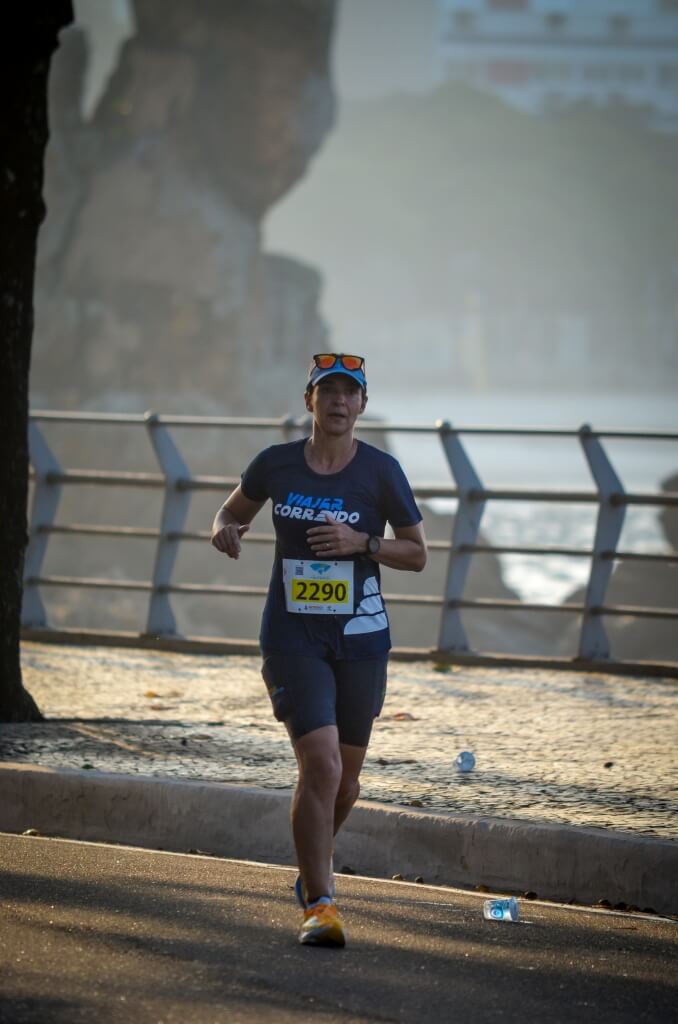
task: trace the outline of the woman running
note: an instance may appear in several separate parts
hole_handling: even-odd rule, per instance
[[[291,822],[299,869],[295,890],[305,914],[298,939],[302,944],[344,946],[344,926],[336,907],[332,857],[334,837],[359,796],[359,778],[375,717],[379,716],[385,696],[390,630],[380,588],[380,564],[397,570],[422,571],[427,555],[422,518],[400,464],[390,455],[353,437],[355,422],[368,403],[364,359],[358,356],[331,353],[314,355],[305,392],[305,404],[314,419],[310,438],[272,446],[259,453],[245,470],[238,486],[217,513],[212,530],[212,545],[235,560],[241,553],[241,538],[269,498],[276,538],[273,569],[261,626],[262,671],[276,718],[286,725],[298,762],[298,778],[292,802]],[[394,537],[384,537],[387,522]]]

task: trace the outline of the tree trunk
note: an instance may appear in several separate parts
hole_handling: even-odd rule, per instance
[[[4,349],[0,378],[0,408],[2,416],[0,435],[0,721],[28,721],[42,718],[35,703],[22,684],[19,649],[23,562],[27,538],[26,509],[28,482],[28,383],[33,326],[33,297],[37,236],[45,211],[42,195],[44,154],[48,136],[47,115],[47,84],[51,56],[58,45],[58,31],[73,20],[71,0],[21,0],[4,11],[2,49],[0,56],[0,96],[3,104],[0,122],[0,337]]]

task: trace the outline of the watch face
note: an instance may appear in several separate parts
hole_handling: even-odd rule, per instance
[[[380,547],[380,539],[375,536],[371,536],[368,541],[368,551],[370,554],[374,554],[378,552]]]

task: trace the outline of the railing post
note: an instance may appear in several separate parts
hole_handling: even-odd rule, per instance
[[[301,439],[307,431],[311,434],[312,420],[309,415],[300,418],[296,418],[290,414],[281,421],[281,429],[285,443],[291,442],[297,439]]]
[[[443,602],[438,643],[439,650],[456,651],[468,651],[468,644],[459,609],[454,603],[461,600],[473,553],[467,548],[476,544],[480,523],[486,503],[473,494],[483,490],[483,484],[478,476],[458,435],[449,422],[440,420],[437,424],[442,445],[459,493],[457,509],[455,515]]]
[[[626,507],[623,501],[624,488],[598,438],[592,436],[592,428],[587,424],[580,428],[580,442],[598,492],[599,505],[589,578],[586,591],[578,654],[579,658],[596,659],[606,659],[610,656],[609,641],[602,617],[597,613],[597,609],[604,604],[607,588],[614,565],[614,555],[624,522]]]
[[[28,542],[24,564],[24,585],[21,622],[23,626],[47,627],[47,616],[38,585],[34,580],[40,577],[50,535],[46,528],[53,525],[61,494],[61,484],[50,477],[61,473],[61,466],[36,423],[29,419],[28,433],[30,457],[35,474]]]
[[[156,554],[146,629],[147,634],[155,636],[176,634],[176,622],[167,588],[170,584],[179,546],[179,539],[175,536],[184,529],[191,501],[191,491],[179,485],[190,480],[191,474],[167,428],[158,422],[157,413],[147,413],[145,419],[151,442],[165,478],[165,491],[160,532]]]

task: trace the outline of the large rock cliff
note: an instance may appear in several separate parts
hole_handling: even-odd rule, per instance
[[[335,106],[329,71],[329,53],[336,0],[193,0],[134,0],[136,34],[124,45],[119,63],[90,122],[80,114],[88,40],[77,26],[65,34],[53,75],[46,194],[48,217],[41,236],[33,375],[34,404],[140,409],[151,405],[174,411],[252,412],[255,405],[268,414],[285,411],[298,388],[308,353],[324,343],[325,329],[317,310],[321,279],[314,269],[263,250],[261,224],[266,211],[301,178],[333,123]],[[264,358],[267,372],[254,373]]]

